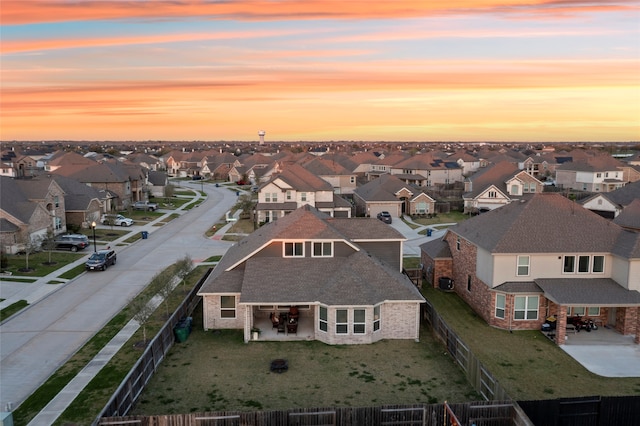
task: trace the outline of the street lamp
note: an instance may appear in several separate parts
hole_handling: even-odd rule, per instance
[[[93,237],[94,253],[97,252],[96,243],[96,235],[95,231],[96,227],[96,223],[94,220],[91,225],[93,233]]]

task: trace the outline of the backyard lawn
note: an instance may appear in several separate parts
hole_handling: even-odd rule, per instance
[[[132,414],[161,414],[229,410],[275,410],[299,407],[362,406],[389,404],[433,403],[447,401],[458,402],[476,400],[480,398],[470,386],[456,364],[426,330],[422,330],[422,341],[383,341],[370,345],[332,346],[314,341],[290,342],[258,342],[244,343],[241,332],[227,330],[206,332],[202,330],[201,309],[200,305],[195,312],[193,332],[184,343],[176,343],[141,396],[140,401]],[[290,370],[281,374],[269,372],[270,361],[278,358],[287,358]]]

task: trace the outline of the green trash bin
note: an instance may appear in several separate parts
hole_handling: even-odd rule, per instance
[[[174,332],[175,336],[177,342],[181,343],[186,341],[189,335],[190,330],[189,330],[188,326],[177,326],[174,328]]]

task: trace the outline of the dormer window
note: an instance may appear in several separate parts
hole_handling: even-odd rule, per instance
[[[284,242],[284,257],[304,257],[304,246],[303,242]]]
[[[312,242],[313,252],[312,257],[333,257],[333,242]]]

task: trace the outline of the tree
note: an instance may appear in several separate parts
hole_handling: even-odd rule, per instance
[[[41,238],[37,237],[31,237],[26,231],[22,237],[22,243],[23,249],[21,250],[25,255],[25,268],[19,270],[23,272],[28,272],[32,270],[29,266],[29,255],[38,251],[41,247]]]
[[[173,291],[175,284],[173,276],[168,273],[164,271],[155,275],[152,280],[151,283],[152,288],[156,291],[158,295],[162,297],[165,306],[166,314],[167,319],[169,315],[168,306],[168,300]]]
[[[176,274],[179,279],[183,284],[183,289],[186,291],[184,288],[184,284],[186,283],[184,279],[191,271],[193,267],[192,258],[186,253],[185,257],[177,261],[175,265],[176,269]]]
[[[46,236],[42,240],[41,245],[42,249],[48,251],[48,265],[52,265],[53,263],[51,259],[52,252],[56,247],[55,239],[55,235],[52,229],[48,229]]]
[[[164,187],[164,197],[168,199],[173,197],[175,193],[175,188],[173,184],[169,183]]]
[[[129,304],[129,308],[133,311],[133,319],[138,322],[138,323],[143,330],[143,346],[146,346],[147,342],[146,333],[146,326],[150,318],[155,310],[155,307],[150,298],[137,297],[131,300]]]
[[[243,214],[248,215],[250,215],[253,210],[255,204],[251,194],[245,194],[241,196],[240,196],[236,205],[239,210],[242,210]]]

